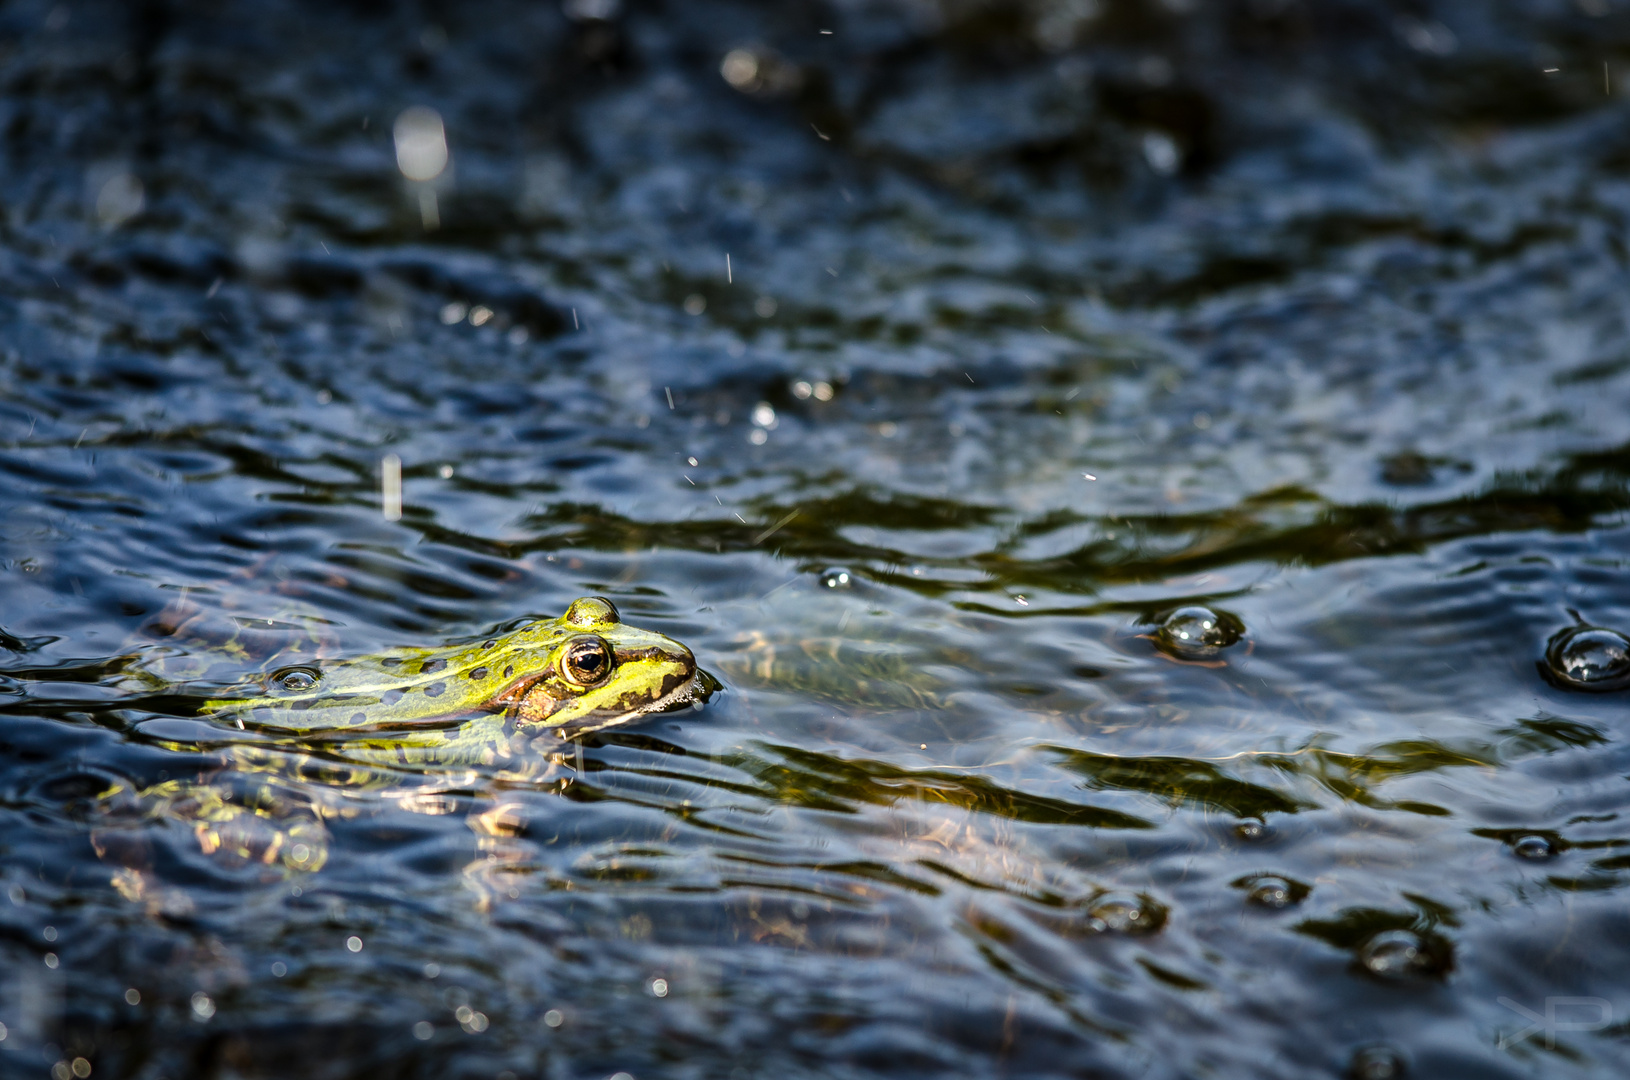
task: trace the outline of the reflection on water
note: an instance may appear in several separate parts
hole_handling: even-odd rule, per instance
[[[500,4],[389,8],[280,2],[234,13],[86,1],[5,9],[0,328],[0,1073],[91,1076],[1614,1076],[1625,1071],[1626,661],[1630,628],[1630,330],[1624,312],[1626,10],[1606,0],[1558,6],[1068,3]],[[337,659],[488,639],[590,594],[612,597],[628,621],[685,643],[724,686],[706,703],[562,743],[511,731],[457,764],[212,718],[202,704],[249,676],[299,693]],[[1557,999],[1605,1002],[1604,1024],[1523,1033]]]

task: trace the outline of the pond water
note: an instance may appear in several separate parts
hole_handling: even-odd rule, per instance
[[[755,5],[697,0],[200,5],[62,0],[0,9],[0,871],[0,1072],[8,1076],[185,1077],[1611,1077],[1629,1069],[1630,610],[1630,8],[1621,0],[1384,3],[1379,0],[836,0]],[[319,807],[327,861],[303,871],[208,850],[204,819],[112,797],[166,783],[246,782],[228,762],[258,734],[200,714],[207,687],[136,684],[128,660],[180,608],[208,633],[174,637],[172,657],[240,633],[276,654],[295,627],[319,627],[329,657],[474,639],[589,594],[612,597],[628,622],[682,640],[723,687],[706,705],[585,737],[519,779],[504,762],[349,783],[345,748],[275,782],[292,803]]]

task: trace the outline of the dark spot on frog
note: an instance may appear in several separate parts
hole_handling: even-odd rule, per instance
[[[444,691],[446,687],[445,682],[436,682],[424,688],[424,692],[427,696],[434,697],[440,696]]]
[[[468,677],[472,680],[477,680],[486,678],[489,673],[489,669],[483,665],[472,670],[468,673]]]
[[[350,723],[360,725],[366,723],[367,717],[366,713],[358,711],[350,719]]]
[[[507,665],[503,672],[503,677],[508,678],[512,676],[514,669],[513,665]]]
[[[382,666],[387,667],[395,667],[400,665],[400,659],[395,657],[386,657],[380,660]]]
[[[446,666],[446,660],[437,658],[424,662],[420,670],[422,674],[429,674],[437,672]]]
[[[482,645],[483,650],[489,649],[493,648],[496,644],[496,640],[488,640]]]
[[[402,698],[404,691],[400,689],[392,689],[385,692],[381,697],[381,703],[388,706],[393,705]]]

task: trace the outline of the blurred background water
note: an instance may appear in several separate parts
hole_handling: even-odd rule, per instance
[[[1610,1077],[1629,1068],[1630,691],[1582,692],[1552,640],[1578,623],[1630,631],[1630,7],[1622,0],[959,0],[124,3],[19,1],[0,6],[0,1072],[8,1076],[187,1077]],[[343,654],[461,639],[594,592],[689,646],[726,687],[708,706],[589,739],[582,766],[531,784],[475,769],[420,803],[307,779],[303,796],[338,800],[322,871],[270,877],[204,857],[185,821],[140,822],[163,889],[134,899],[111,884],[103,791],[207,773],[236,734],[131,688],[111,661],[180,596],[221,625],[314,610]],[[1196,649],[1159,620],[1185,605],[1218,641]],[[1615,639],[1592,653],[1612,686]]]

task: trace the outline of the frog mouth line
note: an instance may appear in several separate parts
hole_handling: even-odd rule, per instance
[[[631,721],[642,716],[673,711],[688,705],[703,701],[709,697],[718,683],[698,667],[693,666],[687,674],[671,676],[664,681],[662,694],[632,709],[616,712],[608,710],[580,717],[555,727],[546,728],[544,733],[552,734],[564,741]]]

